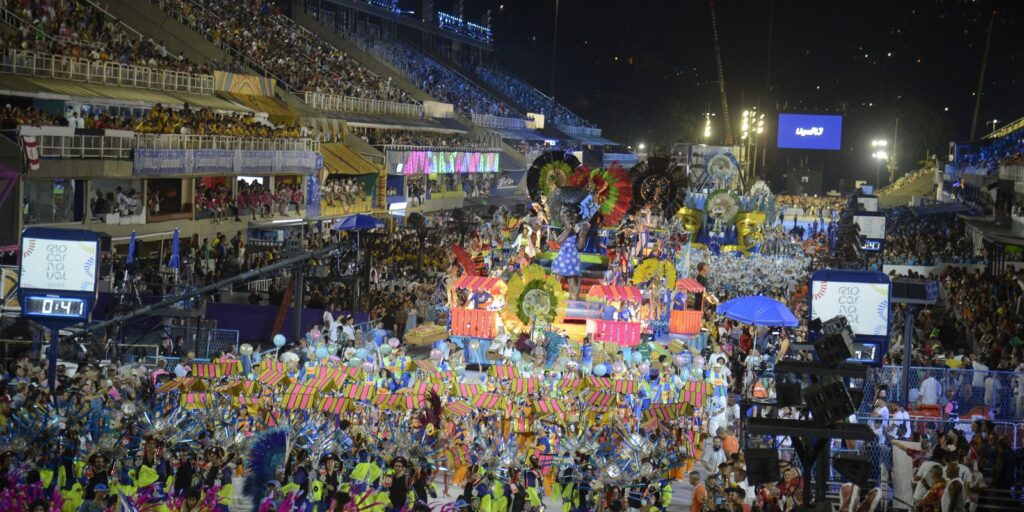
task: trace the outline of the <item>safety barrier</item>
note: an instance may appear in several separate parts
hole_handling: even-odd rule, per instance
[[[998,419],[1024,418],[1024,373],[1016,372],[923,367],[911,367],[909,381],[911,402],[928,405],[921,393],[921,382],[932,376],[938,383],[937,406],[946,404],[946,390],[953,389],[960,417],[965,419],[975,413]],[[868,413],[872,406],[870,397],[874,397],[877,390],[884,386],[887,390],[887,399],[891,401],[902,397],[902,366],[882,366],[870,370],[863,386],[866,397],[860,408],[862,412]]]
[[[1005,180],[1017,182],[1024,181],[1024,166],[1020,165],[1000,165],[998,171],[1000,180]]]
[[[600,137],[602,133],[601,129],[583,126],[566,126],[558,125],[558,129],[570,135]]]
[[[422,146],[414,145],[396,145],[391,144],[381,146],[385,151],[436,151],[459,152],[481,153],[482,152],[501,152],[501,147],[489,147],[485,145],[478,146],[432,146],[426,145]]]
[[[345,112],[419,118],[423,118],[425,114],[423,105],[418,103],[404,103],[329,94],[307,91],[304,94],[304,101],[313,108],[320,110]]]
[[[523,131],[527,130],[526,120],[518,118],[511,118],[480,114],[472,114],[472,121],[475,125],[488,128],[504,129],[511,130]]]
[[[49,135],[40,135],[38,139],[38,147],[41,159],[107,159],[124,160],[132,158],[133,138],[97,135],[75,135],[71,136]]]
[[[308,151],[317,152],[320,148],[320,142],[313,138],[257,138],[208,135],[150,134],[137,134],[135,136],[135,148],[140,149],[214,149],[256,151]]]
[[[90,60],[30,51],[9,49],[3,51],[3,59],[0,63],[0,72],[81,82],[185,93],[207,95],[214,94],[214,75],[201,74],[108,62]]]
[[[239,330],[198,327],[187,328],[180,326],[174,326],[138,334],[127,336],[117,344],[123,355],[144,359],[148,363],[155,363],[161,359],[171,359],[161,355],[159,344],[164,337],[169,337],[175,341],[179,335],[184,337],[184,350],[194,352],[197,358],[209,359],[216,356],[218,352],[236,352],[239,344]],[[132,347],[156,347],[151,353],[139,353],[132,351],[125,353],[124,349]]]

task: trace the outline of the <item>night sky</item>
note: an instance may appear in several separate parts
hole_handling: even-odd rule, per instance
[[[1006,123],[1024,115],[1024,25],[1024,2],[945,0],[919,1],[719,0],[716,9],[729,108],[737,141],[740,112],[754,105],[771,120],[778,111],[845,114],[842,152],[776,150],[773,119],[768,124],[768,176],[774,180],[803,159],[812,167],[824,170],[826,188],[852,184],[852,179],[870,179],[874,173],[870,144],[872,137],[893,140],[896,118],[900,118],[897,151],[900,173],[916,167],[927,151],[945,158],[950,140],[968,140],[977,84],[991,12],[997,10],[976,138],[990,131],[992,118]],[[632,2],[561,0],[554,93],[563,104],[604,129],[604,135],[625,144],[646,143],[662,149],[674,142],[701,142],[705,112],[714,113],[712,143],[725,142],[708,1],[696,0],[639,0]],[[551,55],[555,0],[466,0],[466,19],[480,22],[488,8],[492,9],[497,51],[493,59],[548,94],[552,91]],[[437,9],[454,12],[456,0],[436,0]]]

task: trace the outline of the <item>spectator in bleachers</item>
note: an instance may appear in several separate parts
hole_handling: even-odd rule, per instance
[[[47,53],[104,62],[144,66],[188,72],[209,74],[213,67],[192,63],[182,55],[174,55],[162,41],[158,42],[151,39],[140,39],[137,34],[129,32],[120,21],[104,13],[88,2],[77,0],[22,0],[10,8],[21,20],[13,20],[16,24],[15,35],[2,39],[2,45],[7,48]]]
[[[204,10],[185,0],[163,2],[164,9],[180,14],[196,29],[207,35],[213,42],[240,54],[247,62],[279,79],[295,91],[313,91],[355,97],[407,103],[413,101],[406,92],[392,85],[390,80],[371,72],[343,52],[335,48],[281,14],[272,2],[257,0],[230,1],[212,0],[207,2]]]
[[[561,126],[593,126],[567,109],[553,99],[542,94],[537,89],[512,75],[495,68],[482,66],[476,69],[478,76],[486,82],[511,98],[521,107],[528,112],[543,114],[545,118],[545,122]]]
[[[886,239],[884,251],[885,262],[890,264],[913,265],[933,265],[941,262],[960,263],[972,263],[982,260],[973,256],[972,242],[966,235],[964,222],[954,214],[932,215],[917,218],[907,207],[898,207],[886,211]]]
[[[399,145],[433,147],[470,148],[487,148],[491,146],[484,141],[476,140],[467,134],[457,133],[443,133],[401,130],[366,129],[361,135],[362,139],[370,145]]]

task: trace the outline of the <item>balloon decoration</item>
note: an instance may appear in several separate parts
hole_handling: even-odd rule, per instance
[[[283,334],[276,334],[273,338],[273,342],[276,347],[279,348],[283,347],[288,342]]]
[[[397,348],[399,347],[401,342],[398,338],[394,337],[393,337],[388,340],[388,344],[393,348]]]
[[[239,350],[239,354],[243,356],[249,356],[253,354],[254,350],[251,344],[245,343],[240,345]]]
[[[326,358],[329,354],[327,346],[323,344],[316,345],[315,353],[316,357],[320,359]]]

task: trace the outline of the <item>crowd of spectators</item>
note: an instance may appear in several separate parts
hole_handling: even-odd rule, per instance
[[[3,38],[1,43],[4,48],[48,53],[100,62],[112,62],[195,73],[209,74],[216,65],[199,65],[169,50],[164,42],[142,37],[129,29],[119,20],[103,12],[92,3],[80,0],[25,0],[11,3],[9,7],[19,19],[14,20],[16,24],[14,34]]]
[[[156,104],[146,116],[132,122],[131,129],[138,133],[197,135],[214,135],[250,138],[296,138],[309,135],[308,128],[298,126],[274,125],[264,120],[260,120],[252,113],[219,113],[207,108],[193,109],[186,103],[183,108],[175,110]]]
[[[0,129],[7,130],[15,129],[19,126],[23,125],[32,126],[47,126],[60,124],[59,118],[34,107],[15,107],[8,102],[0,112]]]
[[[211,187],[205,186],[198,180],[194,199],[196,210],[210,213],[217,222],[227,221],[231,215],[236,222],[242,221],[239,216],[248,212],[255,221],[257,217],[266,219],[278,215],[286,215],[290,210],[299,213],[304,202],[304,196],[299,185],[280,185],[274,190],[255,180],[249,182],[239,179],[237,193],[233,194],[223,183]]]
[[[804,216],[814,217],[819,219],[828,220],[832,218],[831,212],[840,212],[846,203],[846,198],[841,196],[808,196],[786,195],[777,195],[775,199],[780,212],[788,218],[792,217],[794,209],[798,209],[802,211]]]
[[[898,207],[886,210],[886,238],[884,250],[884,261],[889,264],[908,265],[933,265],[940,262],[957,263],[977,263],[983,259],[973,255],[973,242],[965,233],[965,223],[954,214],[931,215],[918,217],[907,207]]]
[[[593,126],[560,104],[552,98],[546,96],[530,85],[516,77],[497,68],[481,66],[476,69],[477,75],[487,83],[499,90],[504,94],[515,101],[517,105],[528,112],[543,114],[545,118],[545,122],[560,126]]]
[[[260,0],[229,1],[225,0],[207,0],[201,8],[189,0],[171,0],[160,3],[165,10],[179,15],[195,29],[203,33],[213,42],[234,52],[255,67],[277,78],[293,91],[312,91],[352,97],[408,103],[413,101],[408,94],[392,84],[390,78],[377,75],[347,55],[300,26],[282,13],[273,3]]]
[[[999,138],[977,142],[970,145],[959,146],[960,153],[954,164],[962,168],[980,168],[994,173],[1000,164],[1007,165],[1021,165],[1024,161],[1024,130],[1018,130],[1014,132]]]
[[[403,130],[365,129],[359,136],[367,143],[374,146],[391,145],[455,148],[485,148],[489,145],[469,135],[455,132],[443,133],[421,131]]]
[[[275,125],[250,113],[216,112],[208,108],[195,109],[186,103],[181,109],[173,109],[157,103],[143,116],[136,118],[114,115],[97,110],[89,111],[68,109],[62,118],[32,107],[17,107],[7,104],[0,112],[0,128],[13,129],[20,125],[39,126],[66,126],[81,129],[102,129],[131,130],[137,133],[155,134],[211,135],[247,138],[292,138],[309,137],[311,132],[308,127],[293,125]]]
[[[421,51],[400,42],[378,42],[368,43],[364,41],[363,44],[375,52],[377,56],[383,58],[402,70],[415,85],[438,101],[452,104],[457,112],[464,115],[477,114],[511,118],[524,118],[523,114],[514,108],[500,101],[458,73],[438,62]]]

